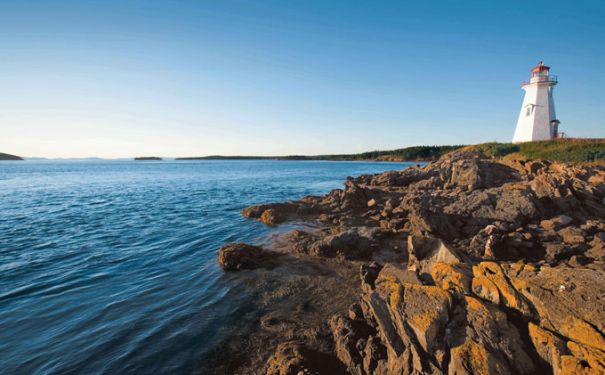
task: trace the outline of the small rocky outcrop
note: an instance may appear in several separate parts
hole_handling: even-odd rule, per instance
[[[288,220],[308,220],[319,227],[312,231],[293,230],[286,238],[290,252],[296,256],[314,259],[330,259],[359,268],[359,294],[347,310],[327,318],[321,327],[329,331],[333,345],[331,353],[322,347],[323,363],[339,363],[342,371],[351,374],[605,374],[605,167],[573,165],[543,161],[505,161],[462,150],[447,155],[426,166],[347,179],[343,189],[336,189],[324,196],[309,196],[297,201],[253,206],[243,210],[243,215],[273,226]],[[279,346],[265,367],[271,374],[330,373],[317,360],[318,351],[310,340],[295,343],[286,342]],[[251,266],[262,264],[263,252],[259,248],[249,253]]]
[[[217,260],[220,266],[226,271],[232,271],[246,269],[252,269],[262,267],[268,267],[274,265],[277,257],[281,254],[265,250],[258,246],[249,245],[244,243],[231,243],[222,247],[219,251]]]

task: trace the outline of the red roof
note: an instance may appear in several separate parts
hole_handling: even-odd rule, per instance
[[[541,60],[538,65],[539,66],[537,66],[531,70],[531,73],[546,72],[548,72],[550,68],[551,67],[546,66]]]

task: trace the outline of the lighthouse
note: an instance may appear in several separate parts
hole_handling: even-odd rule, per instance
[[[557,77],[550,74],[550,68],[540,61],[538,65],[531,70],[530,81],[522,83],[522,88],[525,92],[524,98],[513,139],[513,143],[517,143],[533,141],[548,140],[558,138],[558,128],[559,120],[556,119],[553,95],[553,91],[554,87],[557,83]]]

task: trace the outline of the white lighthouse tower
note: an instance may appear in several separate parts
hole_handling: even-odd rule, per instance
[[[530,81],[522,84],[525,94],[513,139],[513,143],[555,139],[558,137],[558,126],[559,122],[556,118],[553,96],[553,91],[554,87],[557,83],[557,77],[549,74],[550,67],[545,66],[541,60],[538,65],[531,70]]]

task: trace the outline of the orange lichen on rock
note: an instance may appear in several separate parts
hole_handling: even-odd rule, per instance
[[[506,366],[495,358],[486,350],[484,346],[471,340],[467,340],[462,345],[452,348],[450,352],[451,358],[448,373],[457,375],[468,374],[508,374],[509,372]]]
[[[567,373],[571,374],[576,373],[584,373],[577,370],[580,369],[586,371],[585,373],[598,374],[605,374],[605,352],[578,344],[572,341],[568,341],[567,347],[575,359],[571,361],[569,358],[565,358],[565,364],[570,367],[564,367],[564,371],[561,373]]]
[[[403,317],[415,333],[418,340],[425,351],[429,351],[434,342],[449,320],[449,313],[452,303],[452,297],[447,291],[435,286],[405,284],[403,297],[405,304],[403,307],[404,316]]]
[[[472,281],[472,290],[477,296],[490,301],[496,304],[502,304],[508,307],[519,311],[527,316],[531,315],[531,310],[528,304],[524,299],[511,285],[507,279],[500,265],[494,262],[482,262],[472,268],[474,277]]]
[[[440,262],[433,264],[431,271],[431,275],[436,284],[443,289],[452,291],[459,294],[466,294],[470,293],[471,287],[470,288],[471,279],[468,274],[464,272],[461,268],[456,265]]]
[[[568,317],[561,325],[559,328],[560,332],[574,341],[599,350],[601,351],[605,351],[605,339],[593,326],[582,320],[575,317]]]
[[[553,368],[553,375],[557,375],[561,373],[562,366],[561,363],[561,355],[566,352],[565,343],[555,335],[548,331],[531,322],[528,325],[528,330],[529,336],[536,351],[539,356]]]

